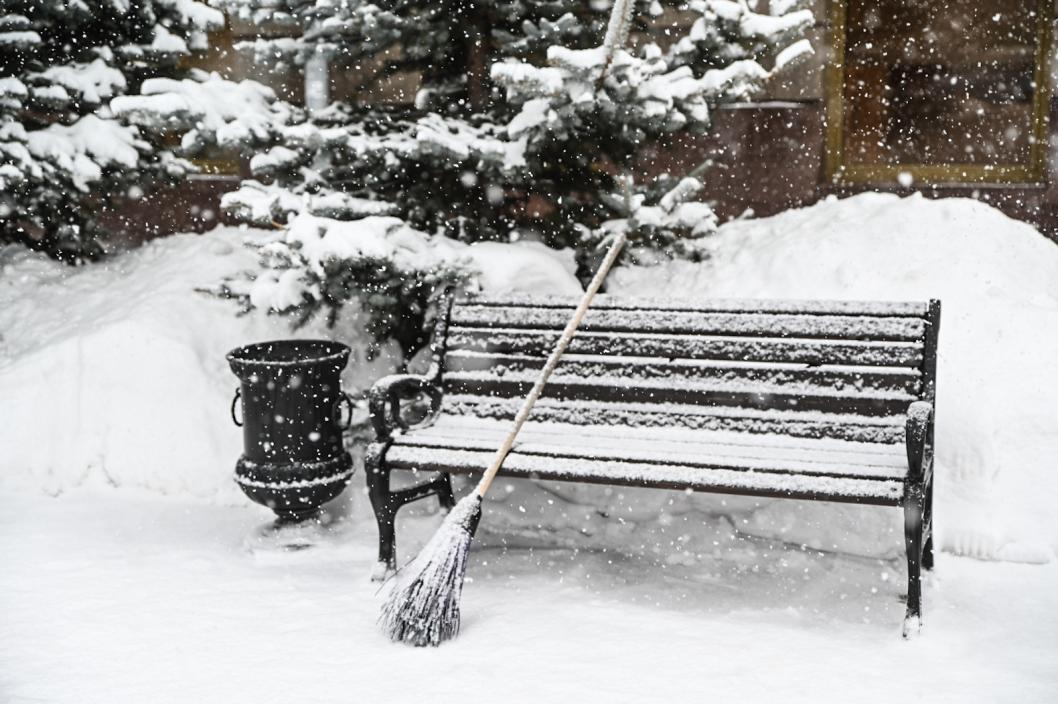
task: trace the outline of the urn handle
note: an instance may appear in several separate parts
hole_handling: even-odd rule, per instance
[[[237,426],[242,427],[243,423],[236,415],[236,407],[241,397],[241,387],[237,387],[230,408],[230,413],[233,423]]]
[[[340,396],[335,405],[334,417],[337,425],[344,430],[350,429],[352,425],[355,405],[348,393],[341,391]],[[347,412],[347,418],[343,423],[342,419],[342,414],[341,409],[344,404]]]

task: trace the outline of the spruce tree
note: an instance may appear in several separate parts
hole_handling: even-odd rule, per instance
[[[380,267],[364,266],[356,245],[337,246],[343,236],[356,243],[359,222],[377,245],[369,256],[402,265],[382,267],[422,291],[473,276],[460,260],[458,242],[537,238],[554,247],[574,247],[586,261],[609,234],[622,228],[634,235],[628,256],[658,252],[694,255],[690,241],[714,230],[716,220],[709,205],[696,201],[700,174],[648,177],[635,171],[634,160],[645,148],[679,131],[708,132],[716,104],[751,97],[773,73],[811,48],[799,37],[812,21],[811,11],[798,9],[796,0],[772,0],[770,14],[754,13],[745,0],[693,0],[670,7],[692,17],[688,30],[664,31],[665,47],[655,43],[647,32],[667,10],[658,0],[615,0],[616,4],[578,0],[222,0],[221,5],[251,20],[289,26],[293,37],[257,40],[246,45],[263,61],[287,60],[303,64],[320,56],[357,81],[357,91],[281,127],[275,145],[252,160],[254,178],[224,200],[226,212],[243,221],[282,228],[264,250],[262,270],[253,283],[229,284],[228,292],[278,311],[308,312],[355,298],[377,319],[405,313],[400,297],[376,295],[373,281]],[[404,242],[416,231],[416,250],[440,253],[418,260],[406,256],[375,227],[381,216]],[[383,105],[374,98],[380,85],[411,77],[418,83],[415,93]],[[307,247],[302,233],[308,228],[332,247]]]
[[[107,247],[100,215],[124,196],[138,194],[155,183],[177,180],[195,169],[182,155],[179,138],[201,121],[181,120],[189,103],[202,102],[217,127],[242,120],[230,110],[217,110],[217,101],[200,100],[210,91],[244,96],[267,89],[233,85],[216,77],[179,68],[181,59],[207,47],[207,32],[223,27],[225,19],[220,11],[196,0],[4,0],[0,13],[0,243],[20,243],[72,264],[100,257]],[[187,147],[216,138],[216,128],[203,136],[200,129]],[[114,109],[124,100],[125,115]]]

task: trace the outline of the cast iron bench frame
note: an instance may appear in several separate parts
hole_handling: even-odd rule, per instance
[[[365,458],[366,480],[379,531],[379,568],[376,579],[395,568],[395,516],[403,505],[430,496],[437,496],[444,510],[455,505],[450,473],[468,471],[457,467],[416,467],[418,471],[437,472],[436,478],[397,490],[390,489],[391,467],[385,456],[399,434],[428,426],[440,411],[450,318],[453,304],[474,305],[476,299],[446,295],[442,301],[431,347],[432,362],[425,375],[399,374],[383,377],[370,391],[370,409],[376,440],[368,446]],[[903,510],[908,579],[906,624],[922,617],[921,570],[933,570],[932,515],[934,436],[937,349],[941,305],[935,299],[921,305],[925,326],[922,340],[921,383],[920,397],[909,404],[906,414],[905,439],[908,472],[903,481],[903,495],[898,501],[881,501],[876,498],[835,497],[802,492],[744,491],[713,487],[707,489],[671,481],[650,483],[654,487],[809,500],[832,501],[900,506]],[[803,302],[763,301],[709,301],[702,310],[750,314],[789,308],[793,310]],[[409,423],[403,416],[401,401],[424,396],[429,400],[429,411],[424,421]],[[608,481],[595,476],[583,476],[572,470],[550,475],[546,479],[629,485],[641,485],[630,481]],[[835,312],[859,310],[870,303],[832,301],[814,303],[820,307],[815,313],[826,312],[831,305]],[[777,331],[774,338],[784,338],[788,333]],[[753,302],[763,307],[753,309]]]

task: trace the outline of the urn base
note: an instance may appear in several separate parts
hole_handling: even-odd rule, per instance
[[[250,499],[273,510],[281,523],[297,523],[315,516],[323,504],[335,498],[343,491],[354,471],[352,458],[346,451],[334,457],[315,462],[254,462],[243,456],[238,460],[235,471],[235,479],[242,490]]]

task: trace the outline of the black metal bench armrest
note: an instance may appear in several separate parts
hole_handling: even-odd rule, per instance
[[[407,423],[401,414],[400,402],[402,398],[410,398],[417,395],[424,394],[430,398],[430,409],[427,418],[416,425],[421,425],[432,420],[439,410],[441,398],[441,390],[430,377],[404,374],[396,374],[381,378],[372,386],[369,396],[369,405],[371,418],[378,440],[388,440],[396,430],[407,430],[415,426]]]
[[[924,479],[932,460],[933,437],[934,431],[934,408],[932,403],[925,401],[915,401],[909,406],[906,422],[906,447],[909,466],[909,478],[916,480]]]

